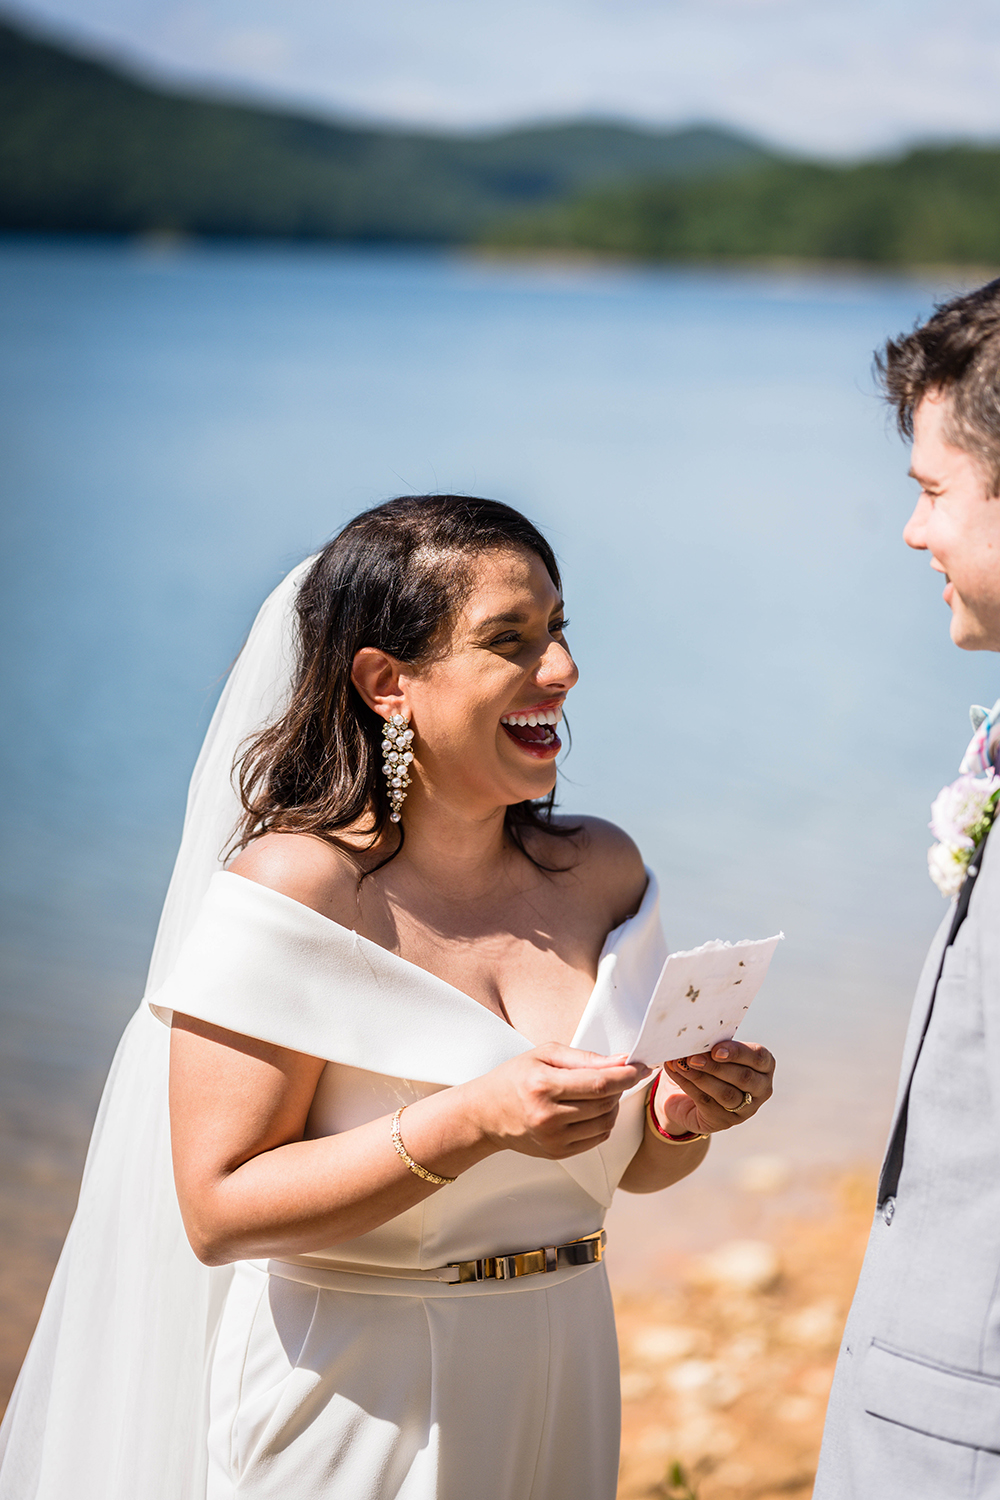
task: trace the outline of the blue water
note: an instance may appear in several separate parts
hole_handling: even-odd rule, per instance
[[[0,408],[3,502],[3,914],[5,1064],[44,1113],[56,1088],[87,1111],[117,1031],[137,998],[178,835],[187,777],[222,679],[262,598],[287,569],[360,509],[393,493],[434,490],[485,493],[519,505],[549,532],[565,568],[571,641],[580,664],[563,803],[625,824],[661,877],[672,944],[787,932],[755,1030],[817,1063],[799,1092],[831,1080],[844,1057],[884,1057],[887,1079],[912,984],[942,905],[925,872],[929,800],[955,771],[968,734],[967,706],[1000,693],[997,661],[951,647],[939,579],[899,539],[913,496],[905,454],[870,383],[871,349],[927,312],[946,288],[907,278],[761,272],[525,267],[426,253],[198,246],[171,251],[99,242],[0,241]]]

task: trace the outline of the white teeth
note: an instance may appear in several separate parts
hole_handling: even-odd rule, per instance
[[[551,710],[546,710],[529,713],[512,713],[503,715],[500,722],[507,725],[523,727],[548,726],[555,726],[561,721],[562,717],[561,707]]]

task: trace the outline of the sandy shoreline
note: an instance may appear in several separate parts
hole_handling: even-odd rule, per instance
[[[782,1215],[778,1207],[765,1236],[727,1241],[706,1253],[681,1258],[672,1285],[662,1290],[627,1288],[616,1293],[622,1368],[623,1434],[620,1500],[806,1500],[811,1493],[827,1397],[843,1327],[865,1247],[874,1201],[875,1173],[867,1170],[828,1181],[823,1211],[804,1217]],[[671,1486],[671,1474],[684,1480]]]

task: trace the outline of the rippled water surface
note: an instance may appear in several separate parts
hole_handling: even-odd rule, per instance
[[[81,1137],[120,1024],[136,1002],[180,826],[187,776],[223,677],[263,596],[287,569],[362,507],[394,493],[437,490],[491,494],[520,506],[549,532],[565,568],[571,641],[583,673],[572,702],[564,807],[608,815],[634,833],[662,881],[671,943],[788,933],[753,1026],[796,1062],[786,1075],[786,1109],[843,1090],[881,1101],[831,1125],[867,1149],[878,1131],[910,991],[942,904],[925,873],[929,800],[954,771],[968,735],[967,706],[1000,692],[995,659],[954,651],[936,577],[899,540],[912,497],[905,454],[870,386],[871,349],[927,312],[944,289],[905,279],[685,270],[571,269],[480,263],[443,255],[327,249],[194,247],[168,254],[122,244],[0,241],[0,414],[4,451],[3,840],[5,1172],[33,1171],[39,1202],[63,1201],[78,1164]]]

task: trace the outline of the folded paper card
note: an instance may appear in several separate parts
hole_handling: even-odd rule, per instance
[[[671,953],[663,966],[629,1059],[655,1068],[665,1061],[707,1051],[719,1041],[730,1039],[740,1025],[764,979],[777,944],[785,935],[781,933],[766,940],[746,940],[733,944],[716,939],[690,951]]]

